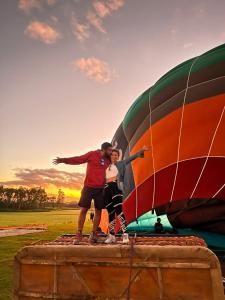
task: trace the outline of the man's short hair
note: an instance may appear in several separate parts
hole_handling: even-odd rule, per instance
[[[104,142],[101,146],[101,150],[106,150],[111,147],[112,147],[112,144],[108,142]]]

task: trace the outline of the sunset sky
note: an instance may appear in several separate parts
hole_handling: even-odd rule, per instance
[[[0,7],[0,129],[0,183],[9,186],[26,186],[41,185],[50,193],[56,193],[58,188],[62,188],[68,198],[77,198],[82,185],[85,166],[52,165],[51,161],[56,156],[66,157],[81,154],[98,148],[102,142],[110,140],[129,107],[138,96],[169,70],[181,62],[204,52],[225,42],[225,0],[69,0],[0,0]]]

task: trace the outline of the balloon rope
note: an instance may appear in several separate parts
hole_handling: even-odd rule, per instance
[[[219,189],[212,197],[213,198],[214,198],[222,191],[225,186],[225,184],[223,184]]]
[[[155,200],[155,165],[153,144],[152,133],[152,116],[151,101],[151,97],[150,92],[151,94],[151,87],[149,90],[149,114],[150,118],[149,116],[150,130],[150,138],[151,148],[150,150],[152,154],[152,159],[153,175],[153,186],[152,203],[152,209],[154,208]]]
[[[131,161],[131,166],[134,180],[135,188],[135,217],[137,224],[138,222],[137,218],[138,220],[138,195],[137,188],[134,176],[134,171],[133,166]],[[130,154],[130,142],[128,142],[129,152],[129,156]]]
[[[135,209],[135,214],[136,222],[138,225],[138,196],[137,187],[135,188],[136,194]]]
[[[186,87],[183,101],[181,113],[180,125],[179,132],[179,136],[177,152],[177,157],[176,168],[173,185],[171,193],[170,202],[172,202],[177,178],[178,168],[180,156],[180,151],[181,137],[183,125],[183,121],[184,111],[186,99],[188,89],[190,78],[191,72],[193,67],[195,63],[198,59],[201,56],[198,56],[193,60],[191,65],[189,71],[187,79]]]
[[[194,188],[190,197],[191,198],[192,198],[198,186],[201,179],[206,166],[209,158],[212,147],[215,140],[216,135],[219,127],[222,120],[225,109],[225,106],[224,106],[219,119],[213,135],[212,139],[207,155],[206,159],[201,171],[198,179]]]

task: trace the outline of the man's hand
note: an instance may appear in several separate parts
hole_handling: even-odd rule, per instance
[[[145,146],[143,146],[142,150],[145,151],[149,151],[149,147]]]
[[[63,158],[58,157],[55,159],[53,159],[52,163],[56,165],[62,163],[63,163]]]

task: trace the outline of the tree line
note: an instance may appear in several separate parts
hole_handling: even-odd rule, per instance
[[[25,188],[21,186],[17,188],[8,187],[0,186],[0,209],[26,210],[32,209],[55,208],[62,208],[64,201],[64,192],[59,188],[57,196],[48,196],[44,188],[40,187]]]

